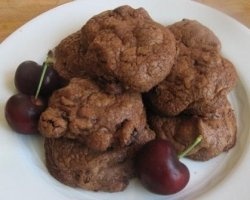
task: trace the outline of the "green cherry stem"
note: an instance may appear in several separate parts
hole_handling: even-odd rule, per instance
[[[50,50],[48,53],[46,60],[43,65],[43,68],[41,76],[39,82],[36,92],[35,97],[35,99],[37,99],[40,92],[41,88],[45,75],[47,68],[50,63],[53,63],[53,52]]]
[[[189,152],[193,150],[193,148],[197,146],[202,140],[202,136],[200,135],[195,139],[194,143],[185,150],[180,154],[178,155],[179,159],[185,157]]]

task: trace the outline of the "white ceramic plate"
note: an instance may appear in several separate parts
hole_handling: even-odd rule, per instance
[[[250,105],[249,101],[250,89],[250,30],[231,18],[200,4],[184,0],[111,0],[107,1],[95,0],[85,0],[83,1],[75,1],[56,8],[34,19],[19,29],[0,44],[0,83],[1,97],[0,156],[0,199],[7,200],[25,199],[30,200],[42,200],[46,199],[61,200],[155,200],[165,199],[182,200],[207,199],[248,200],[250,196],[250,148],[249,133]],[[230,99],[237,115],[238,123],[238,140],[236,145],[232,150],[217,157],[207,162],[196,162],[184,159],[183,162],[190,168],[191,180],[185,189],[179,193],[171,196],[163,196],[152,194],[141,187],[137,180],[133,180],[124,192],[115,193],[93,192],[68,187],[58,182],[48,174],[44,162],[44,155],[42,143],[42,139],[36,136],[25,136],[14,133],[5,122],[4,113],[4,105],[8,98],[15,92],[13,78],[16,67],[23,61],[31,59],[41,63],[45,59],[47,51],[57,45],[59,41],[71,33],[79,29],[91,16],[105,10],[114,8],[126,4],[136,7],[144,7],[156,21],[166,25],[180,20],[184,18],[196,19],[213,30],[222,42],[222,53],[234,63],[239,75],[238,85],[230,95]]]

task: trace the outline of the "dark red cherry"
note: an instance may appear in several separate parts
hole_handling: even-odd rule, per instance
[[[176,193],[183,189],[187,184],[189,180],[190,176],[189,170],[184,164],[180,162],[178,157],[171,143],[165,140],[161,139],[157,139],[151,141],[142,147],[142,148],[138,153],[135,160],[135,165],[136,169],[139,179],[144,186],[149,190],[154,193],[168,195]]]
[[[42,70],[42,66],[33,61],[24,61],[18,66],[16,71],[15,74],[14,80],[15,86],[19,92],[29,95],[35,95],[40,78]]]
[[[48,64],[44,78],[42,84],[41,90],[40,92],[41,96],[50,96],[54,90],[58,89],[64,85],[65,80],[60,76],[59,76],[57,72],[53,69],[52,64]]]
[[[18,94],[11,96],[8,100],[5,106],[5,117],[8,123],[12,129],[19,133],[26,134],[34,134],[38,133],[38,121],[41,113],[45,110],[46,106],[46,104],[42,99],[38,98],[34,98],[33,96],[29,96],[24,94]]]
[[[15,85],[18,91],[24,94],[31,95],[36,95],[36,91],[37,91],[41,76],[42,76],[43,66],[36,63],[37,62],[31,61],[23,61],[18,67],[16,71],[14,79]],[[41,83],[41,89],[39,93],[40,96],[46,97],[51,95],[53,91],[63,86],[64,82],[63,78],[59,76],[57,72],[53,69],[52,65],[54,64],[50,63],[47,63],[47,67]]]

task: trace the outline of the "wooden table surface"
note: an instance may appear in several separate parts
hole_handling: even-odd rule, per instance
[[[65,3],[70,2],[70,0],[0,0],[0,42],[2,41],[10,34],[25,23],[36,16],[52,8]],[[250,0],[194,0],[215,8],[233,17],[239,21],[243,24],[250,28]]]

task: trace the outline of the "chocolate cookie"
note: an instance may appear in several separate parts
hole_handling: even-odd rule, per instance
[[[128,6],[123,6],[113,10],[107,11],[93,17],[82,27],[81,32],[82,43],[87,46],[87,50],[84,56],[85,69],[91,76],[96,78],[103,84],[109,88],[109,84],[113,87],[123,88],[116,91],[125,90],[132,90],[138,92],[144,92],[148,91],[157,84],[163,80],[170,71],[172,67],[176,53],[175,39],[172,33],[166,28],[152,20],[148,14],[143,8],[135,9]]]
[[[156,136],[159,138],[170,140],[173,145],[179,154],[181,152],[193,143],[196,138],[201,135],[203,139],[202,139],[201,143],[187,156],[192,159],[204,161],[212,158],[218,155],[223,152],[227,151],[235,145],[237,129],[235,116],[233,111],[231,108],[229,103],[228,103],[216,113],[218,114],[213,116],[202,117],[195,115],[181,115],[174,117],[164,117],[156,115],[152,115],[149,120],[150,126],[156,133]]]
[[[129,182],[129,179],[135,175],[132,161],[136,146],[129,147],[110,150],[103,152],[94,152],[78,141],[64,138],[55,139],[47,138],[44,143],[46,159],[46,166],[51,175],[64,184],[74,187],[78,187],[89,190],[98,191],[117,192],[125,189]]]
[[[150,91],[148,96],[153,107],[163,114],[170,116],[175,116],[184,111],[200,115],[206,115],[207,112],[213,112],[223,104],[223,99],[236,84],[237,76],[234,66],[231,62],[220,55],[220,44],[216,36],[207,28],[195,21],[185,20],[170,26],[170,30],[172,30],[178,42],[178,55],[170,74],[163,81]]]
[[[154,132],[147,127],[145,111],[140,94],[131,92],[115,95],[105,93],[92,81],[87,79],[73,78],[67,86],[54,92],[50,99],[48,108],[42,114],[39,121],[39,130],[43,136],[53,138],[65,137],[73,139],[76,139],[84,144],[89,148],[98,151],[105,151],[109,148],[112,148],[118,146],[128,146],[134,143],[139,144],[143,144],[155,137]]]

